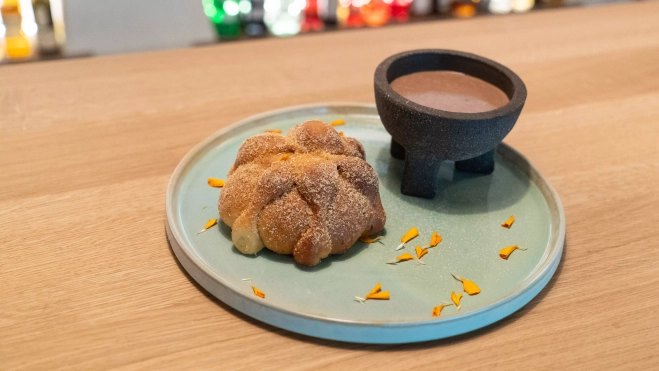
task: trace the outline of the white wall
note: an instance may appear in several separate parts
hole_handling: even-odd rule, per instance
[[[215,34],[210,22],[203,12],[201,0],[64,0],[64,14],[66,30],[66,53],[74,54],[90,52],[96,55],[124,53],[188,47],[194,44],[215,41]]]

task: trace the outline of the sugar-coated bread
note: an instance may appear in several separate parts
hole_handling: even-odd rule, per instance
[[[285,135],[265,133],[248,138],[241,147],[219,199],[219,210],[221,219],[232,228],[232,239],[237,249],[246,254],[256,254],[264,247],[281,254],[292,254],[299,264],[314,266],[330,254],[338,254],[346,251],[362,236],[369,236],[383,230],[386,219],[386,215],[380,200],[377,175],[372,167],[364,161],[364,149],[357,139],[340,136],[332,126],[316,120],[312,120],[296,126]]]

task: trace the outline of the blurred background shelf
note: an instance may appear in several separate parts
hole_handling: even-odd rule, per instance
[[[348,29],[381,27],[396,24],[471,18],[488,15],[493,16],[512,13],[522,13],[550,8],[588,6],[627,1],[623,0],[139,0],[114,0],[110,2],[98,0],[0,0],[1,11],[0,24],[0,65],[25,62],[31,62],[190,47],[223,42],[233,42],[266,37],[289,37],[301,34],[337,31]]]

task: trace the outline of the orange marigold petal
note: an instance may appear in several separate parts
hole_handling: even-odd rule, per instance
[[[481,291],[477,284],[474,282],[464,278],[461,278],[451,273],[452,276],[463,284],[463,291],[470,295],[476,295],[480,293]]]
[[[384,238],[383,236],[379,236],[374,238],[368,237],[360,237],[359,240],[366,243],[374,243]]]
[[[416,249],[417,258],[420,259],[429,252],[427,251],[429,250],[419,247],[421,246],[416,246],[415,251]]]
[[[251,286],[255,295],[262,298],[265,298],[265,294],[257,288],[255,286]]]
[[[373,294],[377,293],[381,291],[381,284],[379,283],[377,283],[375,287],[371,290],[369,294]]]
[[[210,219],[206,224],[204,228],[204,229],[208,229],[217,224],[217,219]]]
[[[516,245],[512,245],[514,246],[509,246],[501,250],[500,250],[499,254],[501,258],[507,260],[512,253],[513,252],[516,250],[525,250],[527,249]]]
[[[463,295],[461,294],[457,294],[453,291],[451,294],[451,299],[454,304],[458,307],[460,306],[460,301]]]
[[[365,297],[366,299],[383,300],[388,300],[390,299],[390,295],[388,291],[383,291],[385,292],[370,293]]]
[[[223,187],[225,185],[225,181],[221,179],[215,178],[208,178],[207,182],[209,186],[219,188]]]
[[[408,242],[419,235],[419,234],[418,230],[414,227],[413,227],[401,238],[401,242],[403,243],[407,243]]]
[[[444,304],[437,306],[433,308],[432,315],[434,317],[439,317],[441,314],[441,312],[445,306],[446,305],[442,305]]]
[[[432,235],[431,240],[429,247],[434,247],[441,243],[442,239],[441,235],[439,235],[435,230]]]
[[[410,254],[408,252],[397,257],[396,260],[401,261],[405,261],[412,260],[415,258]]]

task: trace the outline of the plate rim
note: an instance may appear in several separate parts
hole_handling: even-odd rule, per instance
[[[168,241],[176,257],[187,272],[203,287],[218,299],[235,309],[265,323],[291,331],[315,337],[343,341],[363,343],[404,343],[431,340],[452,336],[471,331],[488,325],[508,316],[525,305],[542,290],[553,275],[563,254],[566,230],[565,215],[560,198],[553,187],[526,157],[509,145],[502,142],[497,152],[506,158],[529,178],[538,188],[548,204],[552,221],[559,222],[545,249],[549,251],[528,279],[510,294],[489,305],[461,315],[442,318],[431,318],[421,321],[417,320],[389,322],[377,321],[364,321],[333,318],[298,312],[278,306],[243,292],[237,292],[194,253],[194,249],[186,244],[183,235],[176,222],[173,203],[176,186],[183,172],[199,154],[212,142],[238,128],[248,129],[260,119],[303,110],[342,108],[372,110],[377,115],[375,104],[347,102],[327,102],[291,106],[263,112],[244,118],[213,133],[188,151],[176,167],[168,183],[166,194],[166,214],[165,227]],[[413,330],[419,327],[447,327],[482,315],[487,312],[499,311],[512,303],[515,308],[505,313],[493,316],[486,321],[477,321],[477,326],[468,326],[462,331],[456,331],[428,336],[405,336],[398,341],[394,341],[368,336],[347,337],[340,331],[336,333],[330,329],[315,330],[313,324],[324,326],[341,326],[358,327],[360,332],[369,329],[379,332],[390,330],[397,332],[404,330]],[[283,318],[269,318],[263,310],[274,311]],[[289,320],[305,320],[297,326]]]

